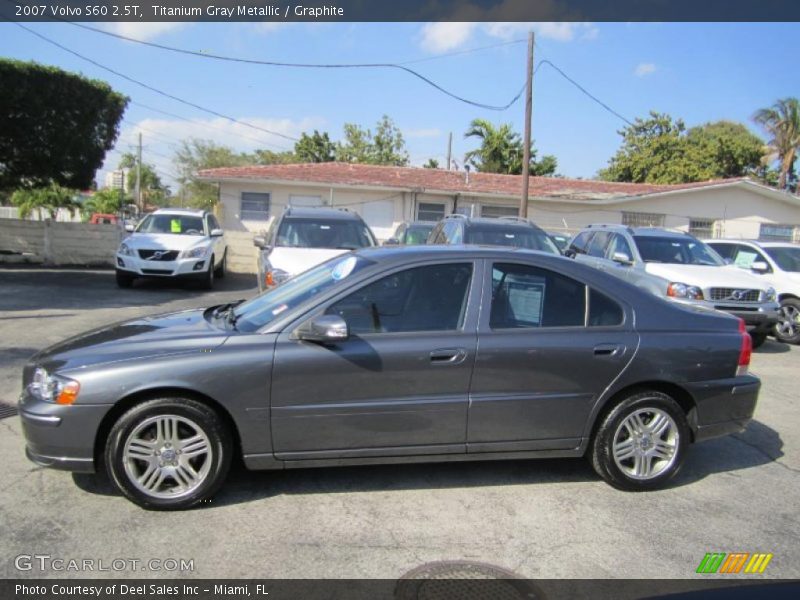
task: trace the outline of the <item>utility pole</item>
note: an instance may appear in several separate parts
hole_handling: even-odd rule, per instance
[[[136,202],[140,215],[143,211],[142,199],[141,194],[141,175],[142,153],[142,135],[140,131],[138,135],[138,146],[136,166],[136,171],[135,194]]]
[[[532,95],[534,52],[534,31],[529,31],[528,38],[527,73],[526,83],[525,106],[525,115],[523,148],[522,193],[520,200],[519,216],[526,219],[528,215],[528,200],[531,134],[532,104]]]
[[[447,170],[450,171],[451,169],[451,164],[452,142],[452,132],[450,132],[449,135],[448,143],[447,156]]]

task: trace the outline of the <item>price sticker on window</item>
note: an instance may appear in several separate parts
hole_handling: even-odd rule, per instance
[[[174,233],[181,233],[182,229],[181,219],[171,219],[171,232]]]

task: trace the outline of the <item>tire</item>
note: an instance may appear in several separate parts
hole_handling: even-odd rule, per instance
[[[796,344],[800,343],[800,300],[796,298],[786,298],[781,301],[780,313],[781,319],[773,328],[773,334],[777,340],[785,343]]]
[[[109,478],[128,499],[143,508],[151,510],[174,510],[187,509],[211,498],[223,483],[230,468],[233,449],[230,432],[216,412],[203,403],[188,398],[158,398],[136,405],[121,416],[111,429],[106,445],[104,459]]]
[[[215,276],[214,261],[214,256],[212,255],[207,271],[203,275],[201,281],[201,287],[204,289],[209,290],[213,289],[214,285]]]
[[[131,288],[136,277],[118,269],[115,272],[116,279],[116,283],[119,288]]]
[[[767,333],[753,332],[750,335],[752,343],[752,348],[756,349],[763,345],[769,335]]]
[[[220,265],[216,268],[215,273],[215,277],[219,279],[225,278],[226,272],[227,250],[225,250]]]
[[[669,395],[655,391],[640,391],[625,397],[614,405],[598,426],[590,446],[592,464],[596,472],[608,483],[618,489],[628,491],[646,491],[662,488],[678,471],[683,462],[690,439],[690,431],[684,411]],[[660,434],[650,430],[651,425],[661,430]],[[643,434],[637,439],[638,430]],[[649,463],[649,472],[644,472]]]

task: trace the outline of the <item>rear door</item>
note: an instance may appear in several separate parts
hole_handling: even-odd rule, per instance
[[[638,335],[632,330],[632,310],[612,294],[591,288],[582,282],[551,270],[524,263],[504,261],[487,261],[487,279],[479,325],[479,347],[471,384],[467,452],[517,451],[574,448],[579,444],[593,406],[598,398],[630,361],[638,344]]]

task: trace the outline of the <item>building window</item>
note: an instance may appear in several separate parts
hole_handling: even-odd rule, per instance
[[[445,217],[445,205],[437,203],[419,203],[417,213],[417,219],[424,221],[437,221]]]
[[[630,212],[622,211],[622,225],[630,227],[663,227],[664,225],[665,215],[656,213]]]
[[[518,207],[506,206],[482,205],[481,210],[481,216],[488,218],[495,218],[511,216],[519,216],[519,211]]]
[[[712,238],[715,236],[716,224],[715,220],[703,219],[690,219],[689,226],[689,234],[699,238]]]
[[[242,192],[240,204],[240,220],[265,221],[269,220],[270,204],[270,193]]]
[[[795,241],[796,231],[796,226],[787,224],[769,224],[763,223],[760,225],[759,240],[765,240],[791,242]]]

